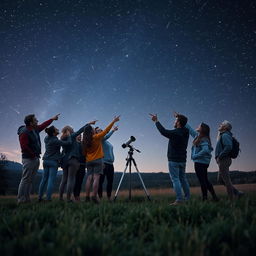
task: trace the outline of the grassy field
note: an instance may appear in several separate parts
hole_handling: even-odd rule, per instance
[[[128,202],[122,193],[115,204],[104,201],[98,206],[91,203],[70,203],[60,202],[56,199],[50,203],[35,203],[17,206],[15,198],[0,198],[0,255],[123,255],[230,255],[248,255],[254,254],[256,247],[256,196],[253,191],[256,186],[252,187],[247,186],[247,195],[231,204],[225,195],[221,195],[221,201],[217,203],[211,202],[202,202],[195,192],[190,202],[180,206],[173,207],[168,205],[175,198],[167,191],[159,193],[151,191],[153,202],[149,202],[139,193],[134,195],[132,202]]]

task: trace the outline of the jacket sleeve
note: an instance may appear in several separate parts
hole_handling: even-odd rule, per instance
[[[209,146],[210,145],[206,142],[202,142],[204,143],[201,143],[201,150],[197,153],[192,155],[192,159],[194,160],[199,158],[203,156],[208,153],[210,153]]]
[[[232,138],[231,136],[227,134],[223,134],[223,136],[222,134],[220,140],[222,140],[223,149],[220,153],[218,157],[219,159],[223,159],[224,157],[228,156],[232,149]]]
[[[37,126],[37,130],[40,132],[43,130],[53,122],[53,119],[50,119],[41,124]]]
[[[67,136],[67,139],[65,140],[59,140],[58,137],[55,143],[60,146],[71,145],[72,143],[71,136]]]
[[[114,131],[110,131],[109,133],[105,135],[103,140],[106,141],[107,140],[113,135]]]
[[[188,124],[185,125],[185,126],[189,131],[190,135],[194,138],[198,136],[198,133]]]
[[[27,154],[31,157],[29,158],[35,158],[36,156],[32,149],[29,146],[28,135],[25,133],[23,133],[19,135],[19,138],[21,149],[22,152]]]
[[[159,121],[158,121],[155,123],[157,128],[162,135],[170,139],[173,137],[173,132],[172,130],[168,130],[163,127]]]
[[[113,126],[115,122],[113,121],[104,129],[105,130],[99,133],[94,135],[94,137],[99,139],[100,138],[104,137],[111,129]]]
[[[79,129],[79,130],[75,132],[70,135],[72,137],[70,138],[75,138],[83,132],[86,126],[90,125],[88,124],[85,125]]]

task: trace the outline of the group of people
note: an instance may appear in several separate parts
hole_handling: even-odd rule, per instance
[[[85,168],[87,168],[86,191],[86,202],[91,200],[95,203],[99,203],[98,196],[102,198],[102,188],[105,177],[107,178],[107,196],[110,201],[111,197],[114,171],[113,161],[114,162],[113,146],[107,141],[114,132],[118,130],[118,127],[113,127],[115,123],[119,121],[119,116],[114,118],[112,122],[102,131],[99,127],[93,128],[97,121],[92,121],[80,128],[78,131],[74,132],[73,128],[69,126],[65,126],[62,130],[61,139],[58,138],[59,130],[54,125],[50,126],[53,121],[59,119],[59,114],[39,125],[36,117],[32,114],[25,117],[24,121],[25,125],[19,127],[18,132],[22,155],[23,170],[21,179],[18,190],[18,203],[23,203],[30,202],[30,193],[34,176],[36,175],[40,162],[41,149],[40,132],[44,130],[47,135],[44,140],[45,144],[45,152],[43,156],[43,172],[42,179],[39,186],[38,198],[39,202],[44,201],[43,196],[46,189],[46,200],[51,201],[56,178],[59,166],[63,169],[63,173],[59,189],[59,199],[63,201],[63,196],[66,189],[66,197],[68,202],[73,202],[72,195],[75,201],[80,201],[80,196],[81,188],[85,174]],[[91,186],[93,188],[92,197],[90,197]]]
[[[111,201],[111,196],[114,173],[114,160],[113,147],[108,140],[119,127],[113,125],[120,120],[120,116],[114,118],[112,122],[103,130],[98,127],[93,127],[97,121],[92,121],[88,123],[75,132],[72,127],[66,126],[62,129],[62,133],[59,140],[59,129],[50,124],[59,118],[59,114],[39,125],[36,117],[32,114],[25,117],[24,121],[25,125],[19,127],[18,132],[22,155],[23,170],[21,179],[18,190],[18,203],[30,202],[30,193],[33,179],[36,174],[39,167],[41,150],[40,132],[44,130],[47,135],[44,140],[45,144],[45,153],[43,156],[43,175],[39,187],[38,198],[39,202],[44,201],[43,196],[46,189],[46,200],[51,202],[52,194],[59,166],[63,169],[63,173],[59,189],[59,199],[64,201],[63,196],[66,189],[66,197],[68,202],[80,201],[80,196],[81,188],[85,174],[85,169],[87,169],[87,175],[85,187],[86,196],[85,200],[98,203],[103,194],[103,184],[106,177],[107,179],[107,198]],[[161,134],[169,139],[168,150],[168,163],[170,176],[176,196],[176,200],[170,205],[178,205],[190,199],[190,189],[185,172],[186,166],[187,148],[190,134],[193,138],[191,153],[191,158],[194,162],[195,171],[201,185],[202,199],[207,200],[208,191],[210,192],[214,201],[219,201],[212,185],[209,181],[207,175],[208,168],[211,160],[213,148],[211,143],[209,126],[203,122],[195,130],[189,126],[187,117],[178,113],[174,113],[175,118],[174,129],[170,130],[165,129],[159,121],[156,114],[150,114],[152,120]],[[236,196],[240,196],[244,193],[237,190],[233,185],[230,178],[229,170],[232,160],[232,152],[235,141],[231,133],[232,125],[227,121],[223,121],[219,127],[219,132],[218,139],[215,151],[215,158],[219,167],[219,181],[226,186],[228,195],[231,200]],[[89,196],[92,188],[92,197]]]
[[[207,124],[202,123],[194,130],[188,123],[188,118],[181,114],[174,112],[175,121],[174,124],[174,129],[170,130],[165,129],[159,121],[156,114],[150,114],[152,120],[161,134],[169,139],[167,158],[168,157],[169,172],[176,195],[176,200],[170,205],[178,205],[190,199],[190,188],[185,174],[187,151],[189,136],[190,134],[193,138],[191,153],[191,158],[194,163],[194,168],[197,176],[200,183],[203,200],[207,200],[207,192],[210,192],[214,201],[219,201],[219,200],[212,185],[208,179],[207,172],[212,157],[211,153],[213,150],[210,137],[210,128]],[[219,168],[218,179],[220,183],[226,186],[228,195],[231,200],[235,197],[239,197],[243,195],[243,192],[236,189],[233,185],[230,178],[229,169],[232,162],[232,157],[235,158],[238,152],[233,153],[236,141],[231,133],[232,125],[227,121],[223,121],[218,128],[219,133],[215,151],[215,158]],[[235,151],[239,151],[239,145],[236,145],[237,147]]]

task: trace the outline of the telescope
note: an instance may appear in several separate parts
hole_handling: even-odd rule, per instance
[[[136,140],[137,139],[133,136],[131,136],[129,140],[127,142],[122,144],[122,147],[125,148],[130,145],[130,144]]]

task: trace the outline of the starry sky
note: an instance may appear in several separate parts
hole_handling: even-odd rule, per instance
[[[217,126],[224,120],[229,120],[233,125],[233,132],[241,144],[242,151],[240,157],[234,161],[231,169],[249,171],[256,169],[256,109],[255,105],[256,95],[256,2],[244,0],[168,0],[128,0],[88,1],[82,0],[28,1],[2,0],[0,4],[0,132],[0,151],[6,154],[10,160],[21,161],[20,151],[16,129],[23,124],[24,115],[34,113],[40,121],[44,121],[56,114],[61,112],[61,118],[53,124],[60,129],[67,124],[79,129],[85,123],[94,119],[99,119],[98,125],[103,128],[110,122],[115,115],[120,114],[119,131],[114,134],[110,140],[114,147],[116,159],[115,164],[116,170],[123,171],[127,150],[120,147],[132,135],[138,139],[133,144],[143,152],[135,155],[140,171],[147,172],[167,171],[167,139],[161,136],[147,114],[157,113],[160,121],[167,128],[172,128],[174,120],[172,113],[176,111],[186,115],[192,127],[196,127],[202,121],[210,125],[212,142],[216,146]],[[193,172],[193,164],[190,159],[191,137],[188,148],[187,172]],[[214,171],[218,168],[213,159],[208,170]],[[42,141],[46,133],[41,132]]]

